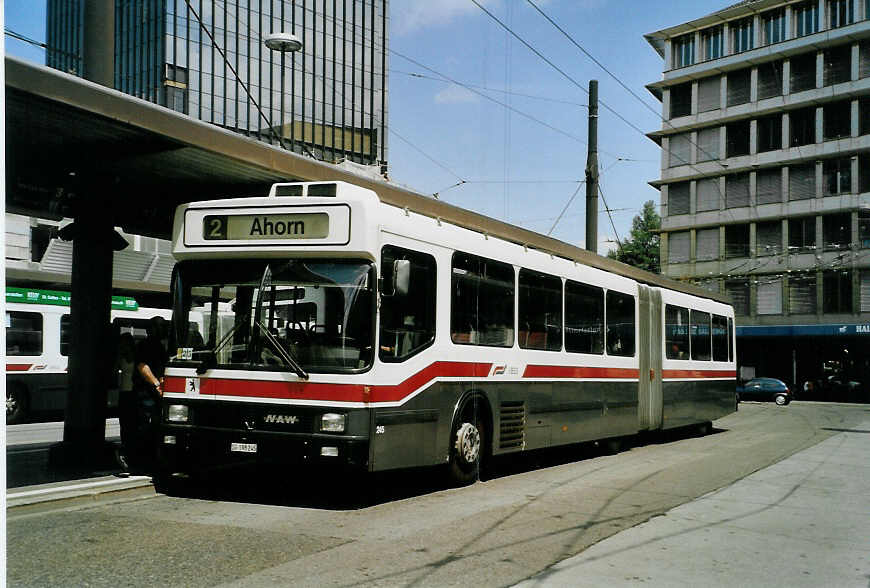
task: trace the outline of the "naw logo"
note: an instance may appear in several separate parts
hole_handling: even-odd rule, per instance
[[[298,417],[294,415],[289,415],[267,414],[263,419],[265,423],[291,424],[289,425],[297,424],[299,421]]]

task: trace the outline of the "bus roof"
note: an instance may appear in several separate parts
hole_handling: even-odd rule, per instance
[[[28,288],[10,287],[6,287],[6,303],[39,304],[57,306],[70,306],[71,296],[69,292]],[[111,307],[114,310],[126,310],[135,311],[139,309],[138,303],[134,298],[122,296],[112,296]]]
[[[589,266],[629,278],[648,285],[674,290],[724,303],[732,304],[729,296],[707,290],[700,287],[646,271],[550,237],[449,204],[434,197],[425,196],[400,187],[382,182],[360,181],[358,186],[372,190],[382,202],[488,235],[571,260]],[[329,182],[315,182],[320,185]]]

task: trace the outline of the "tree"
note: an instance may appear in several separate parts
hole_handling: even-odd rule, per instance
[[[659,232],[662,220],[656,210],[654,201],[650,200],[645,203],[640,213],[633,218],[630,237],[617,242],[618,248],[607,253],[609,257],[630,265],[655,273],[660,273],[660,239]]]

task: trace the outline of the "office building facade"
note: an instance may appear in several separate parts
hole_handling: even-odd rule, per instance
[[[662,219],[661,258],[663,274],[731,295],[738,317],[739,363],[761,375],[781,378],[796,388],[813,381],[812,397],[845,399],[865,395],[870,387],[870,0],[747,0],[706,16],[645,35],[664,61],[662,80],[647,86],[662,102],[662,128],[649,135],[662,146],[661,178],[652,183],[660,189]]]
[[[378,168],[384,174],[387,166],[388,64],[388,0],[115,0],[114,88],[196,118],[328,162],[349,161]],[[47,23],[47,65],[61,70],[82,75],[82,42],[83,0],[48,0]],[[274,52],[264,45],[264,36],[277,31],[295,34],[303,43],[301,51],[289,53]]]

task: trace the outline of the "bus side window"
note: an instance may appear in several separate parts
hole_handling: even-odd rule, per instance
[[[41,355],[43,348],[43,318],[40,313],[12,311],[6,313],[6,356],[36,356]]]
[[[608,355],[619,356],[634,356],[635,350],[635,300],[633,296],[615,291],[608,291],[606,295],[606,346]]]
[[[389,362],[402,361],[420,352],[434,342],[435,334],[436,288],[436,262],[434,256],[390,245],[382,247],[381,273],[384,290],[381,297],[380,318],[380,343],[379,356],[382,361]],[[406,260],[410,262],[410,275],[408,292],[404,294],[392,292],[393,271],[397,260]]]

